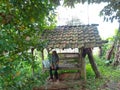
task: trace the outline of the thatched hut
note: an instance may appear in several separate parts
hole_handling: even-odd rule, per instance
[[[95,25],[88,25],[72,26],[58,26],[53,30],[45,30],[42,36],[42,40],[47,40],[48,42],[47,41],[47,46],[44,48],[47,48],[48,52],[51,49],[57,48],[62,49],[73,48],[71,49],[78,48],[79,52],[79,60],[78,65],[79,63],[79,68],[81,75],[82,78],[86,79],[86,72],[85,65],[85,61],[84,59],[87,54],[89,59],[89,60],[94,71],[96,75],[96,77],[100,77],[100,74],[98,70],[95,62],[93,57],[92,50],[95,47],[101,47],[104,43],[104,42],[100,37],[97,27],[96,23]]]

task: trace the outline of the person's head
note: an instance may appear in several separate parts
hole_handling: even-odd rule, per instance
[[[52,51],[52,55],[56,55],[58,53],[56,51]]]

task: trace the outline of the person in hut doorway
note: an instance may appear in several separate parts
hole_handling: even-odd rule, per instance
[[[58,73],[59,66],[58,68],[59,61],[59,57],[56,51],[53,51],[51,57],[49,58],[50,62],[50,71],[49,69],[50,75],[50,81],[52,81],[57,80],[55,81],[59,82]],[[52,72],[54,69],[54,74],[55,80],[53,77],[53,72]]]

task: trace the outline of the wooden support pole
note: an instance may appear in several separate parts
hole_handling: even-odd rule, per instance
[[[79,49],[80,57],[80,66],[81,70],[80,68],[81,76],[81,77],[85,82],[86,80],[86,64],[85,60],[83,56],[83,48],[81,48]]]
[[[99,71],[98,70],[97,66],[93,57],[92,51],[90,47],[89,49],[86,49],[86,51],[88,55],[89,61],[91,65],[94,72],[95,72],[96,78],[100,78],[101,76]]]
[[[44,49],[42,49],[41,51],[42,63],[44,59]],[[44,69],[43,62],[42,64],[42,68]]]
[[[47,50],[46,48],[48,55],[50,52],[49,48],[48,47]]]
[[[34,65],[35,63],[33,54],[34,52],[34,48],[31,48],[32,58],[32,72],[34,77],[34,73],[35,69],[34,71]]]
[[[44,60],[44,50],[42,50],[41,53],[42,56],[42,60]]]
[[[103,54],[102,51],[102,47],[99,47],[99,57],[101,58]]]

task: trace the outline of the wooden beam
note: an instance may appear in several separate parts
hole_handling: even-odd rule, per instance
[[[84,51],[83,48],[81,48],[79,49],[80,57],[80,69],[81,77],[85,82],[86,80],[86,64],[85,60],[83,56]]]
[[[79,53],[58,53],[59,57],[59,59],[63,60],[68,59],[78,59],[79,57]]]
[[[80,70],[80,68],[74,67],[59,67],[59,70]],[[45,72],[46,71],[50,70],[48,68],[44,68]]]
[[[100,78],[101,76],[99,71],[98,70],[97,66],[93,57],[92,51],[91,48],[87,48],[89,49],[86,49],[86,51],[88,55],[89,61],[91,65],[94,72],[95,72],[96,78]]]

